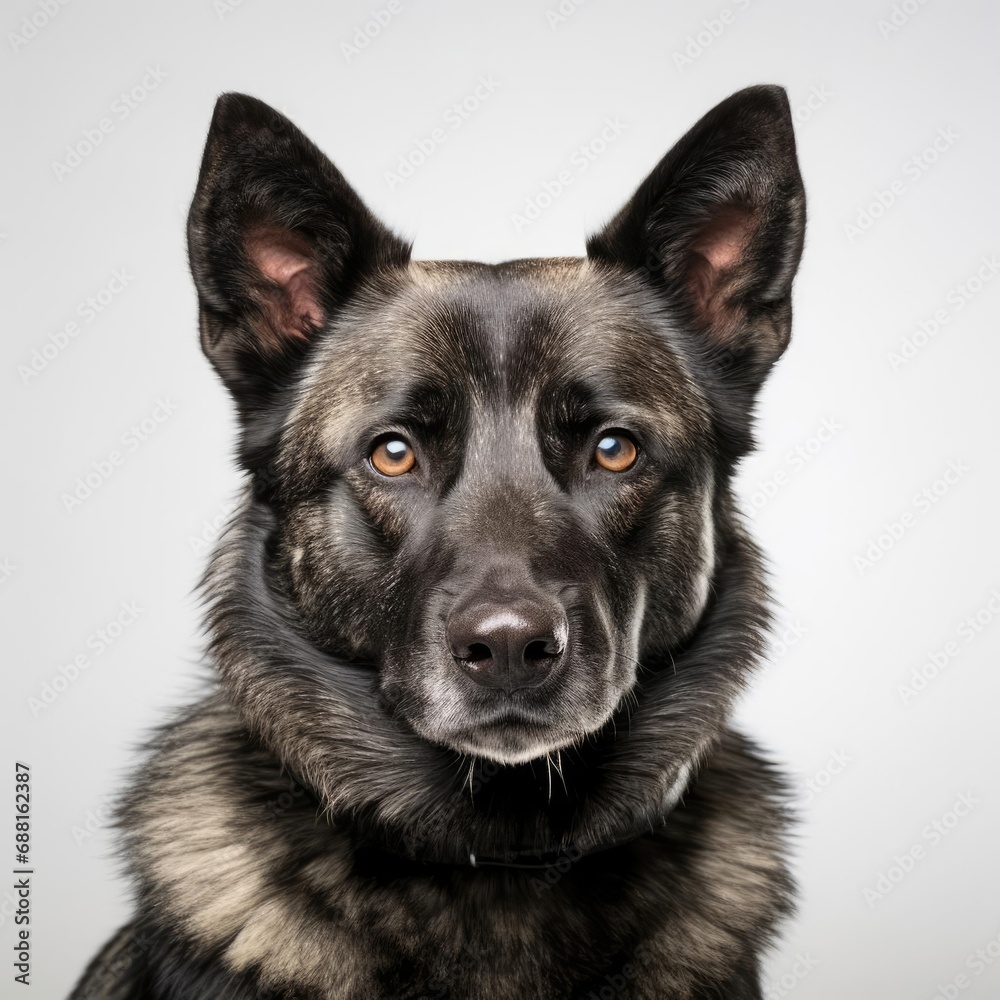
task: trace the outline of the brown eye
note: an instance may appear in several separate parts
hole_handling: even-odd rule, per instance
[[[636,461],[638,454],[638,448],[632,439],[624,433],[607,433],[599,440],[595,449],[594,457],[598,465],[609,471],[619,473],[628,470]]]
[[[390,438],[383,441],[375,447],[370,456],[371,463],[375,470],[386,476],[395,477],[409,472],[415,466],[415,457],[412,449],[408,443],[401,438]]]

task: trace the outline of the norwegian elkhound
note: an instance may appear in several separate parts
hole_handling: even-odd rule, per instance
[[[587,243],[587,257],[484,263],[412,261],[409,246],[376,219],[329,160],[287,119],[252,97],[228,93],[216,105],[189,222],[190,262],[198,292],[202,346],[238,407],[247,491],[204,579],[215,692],[161,731],[120,810],[123,843],[136,891],[136,916],[90,965],[73,998],[415,1000],[760,998],[759,956],[792,904],[784,853],[786,810],[783,782],[726,720],[763,647],[769,609],[759,553],[741,525],[730,482],[749,447],[755,395],[790,338],[790,293],[803,242],[804,202],[786,93],[760,85],[731,96],[700,120],[657,165],[620,212]]]

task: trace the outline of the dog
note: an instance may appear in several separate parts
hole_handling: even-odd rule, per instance
[[[760,957],[794,904],[785,858],[790,810],[784,778],[727,720],[765,646],[770,613],[762,557],[743,526],[731,484],[738,462],[752,447],[752,415],[760,386],[790,340],[791,290],[804,239],[804,199],[787,96],[779,86],[755,86],[730,96],[689,129],[579,257],[489,263],[411,260],[410,247],[372,214],[335,166],[285,117],[252,97],[228,93],[217,101],[188,222],[203,349],[237,405],[246,490],[203,581],[210,656],[218,678],[204,699],[160,731],[119,810],[122,846],[136,894],[135,915],[88,967],[72,998],[391,1000],[591,1000],[760,1000]]]

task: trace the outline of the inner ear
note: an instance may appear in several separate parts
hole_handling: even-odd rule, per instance
[[[294,232],[271,226],[257,226],[249,230],[245,238],[246,255],[256,274],[253,284],[260,309],[261,340],[268,347],[279,349],[287,339],[306,339],[325,324],[326,318],[319,291],[321,284],[318,264],[313,247],[306,238]]]
[[[718,210],[712,219],[697,236],[692,249],[704,258],[714,271],[718,272],[731,267],[740,261],[750,241],[755,227],[753,213],[749,207],[738,205],[731,205]]]
[[[742,312],[735,300],[750,253],[750,249],[757,226],[755,214],[749,206],[733,204],[718,209],[696,235],[692,243],[685,269],[685,280],[697,320],[724,336],[742,320]]]

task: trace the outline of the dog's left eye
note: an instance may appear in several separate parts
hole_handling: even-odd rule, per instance
[[[621,432],[609,432],[602,436],[596,445],[594,456],[598,465],[609,471],[618,473],[626,471],[633,466],[638,456],[638,447],[631,437]]]
[[[409,443],[401,438],[395,437],[385,439],[374,448],[370,456],[370,461],[375,470],[383,475],[392,477],[401,475],[410,471],[415,466],[415,456]]]

